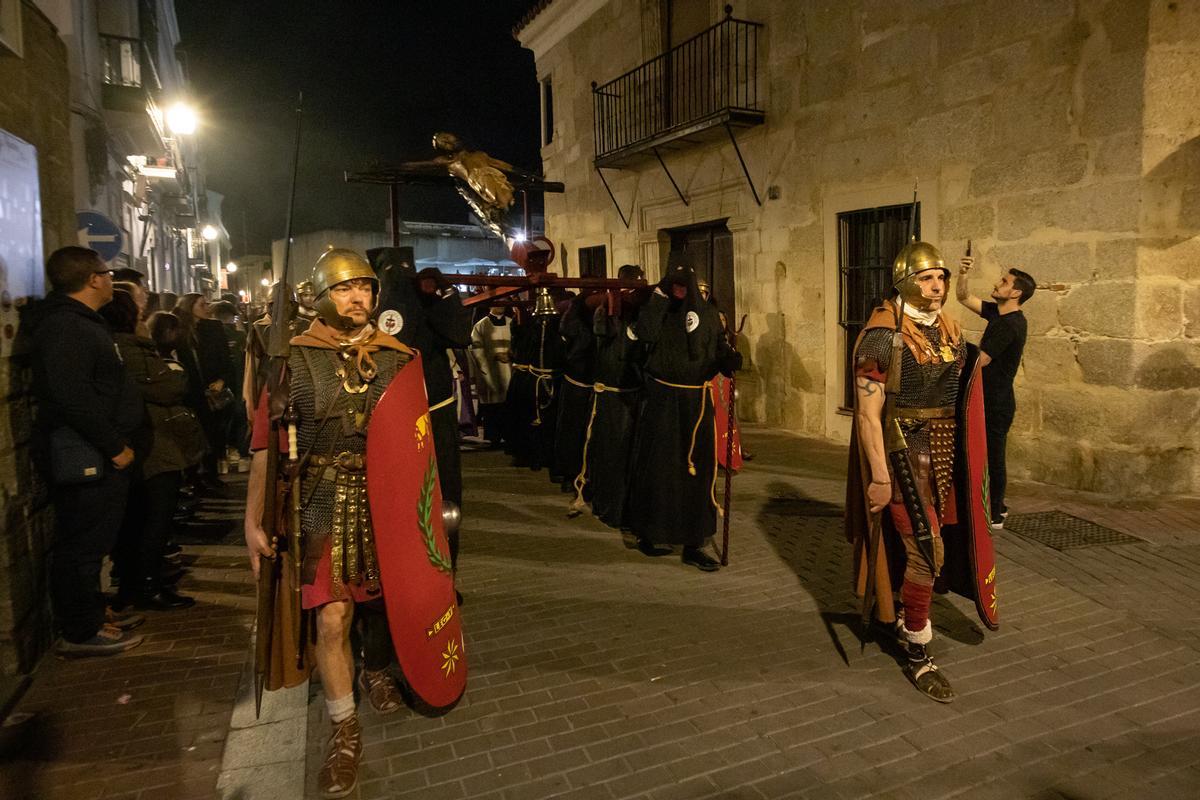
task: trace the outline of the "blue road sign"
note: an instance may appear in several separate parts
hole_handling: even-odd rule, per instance
[[[99,213],[91,211],[77,212],[77,232],[79,245],[96,250],[106,262],[110,261],[120,254],[123,243],[123,236],[120,228],[109,218]]]

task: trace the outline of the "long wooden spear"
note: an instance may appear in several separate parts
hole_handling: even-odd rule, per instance
[[[303,96],[301,92],[296,109],[296,127],[291,182],[287,213],[282,275],[273,288],[270,328],[267,345],[267,384],[269,416],[266,481],[263,521],[271,534],[271,544],[278,554],[259,571],[255,663],[255,692],[256,718],[261,712],[261,704],[272,657],[271,648],[274,635],[275,606],[282,576],[283,560],[278,553],[280,533],[291,533],[290,546],[297,538],[300,531],[280,532],[276,505],[279,476],[279,446],[280,424],[288,405],[289,391],[286,369],[290,349],[289,332],[292,291],[289,279],[290,258],[302,125]],[[295,461],[294,437],[290,437],[289,461]],[[298,551],[292,550],[293,565],[299,565]],[[298,582],[294,582],[295,594],[300,591]],[[287,598],[294,604],[297,598]],[[299,635],[296,642],[303,642]]]

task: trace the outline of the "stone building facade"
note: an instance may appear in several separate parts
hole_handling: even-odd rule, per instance
[[[653,279],[671,250],[707,227],[724,250],[731,310],[747,316],[742,349],[750,357],[743,378],[746,417],[807,434],[845,440],[852,422],[845,409],[846,351],[854,329],[846,304],[864,294],[849,269],[887,261],[918,183],[920,233],[955,263],[970,239],[979,264],[971,289],[984,297],[1003,269],[1019,265],[1047,285],[1024,306],[1031,332],[1017,386],[1018,413],[1009,445],[1010,475],[1122,496],[1200,492],[1200,106],[1200,4],[1152,0],[743,0],[731,9],[711,0],[547,0],[523,19],[513,34],[534,53],[543,96],[543,158],[547,179],[565,182],[566,193],[546,196],[547,234],[564,248],[572,274],[602,246],[608,264],[641,263]],[[948,310],[977,335],[980,321],[951,299]],[[755,42],[743,43],[736,19],[754,23]],[[679,104],[691,92],[701,99],[691,111]],[[756,94],[749,109],[743,91],[753,82]],[[715,74],[718,94],[704,100]]]
[[[32,423],[31,372],[25,356],[28,349],[21,332],[21,318],[34,298],[14,295],[9,291],[15,260],[5,259],[5,242],[0,242],[0,264],[11,263],[0,277],[0,393],[0,419],[0,702],[4,702],[4,677],[28,672],[50,644],[51,628],[46,579],[46,554],[52,535],[52,518],[45,489],[32,465],[30,446]],[[67,50],[52,23],[30,2],[21,3],[21,57],[0,51],[0,129],[36,147],[41,209],[43,248],[46,254],[75,240]]]

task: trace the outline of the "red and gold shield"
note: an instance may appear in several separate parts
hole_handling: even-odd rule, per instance
[[[729,409],[729,394],[733,387],[733,381],[725,375],[719,374],[711,382],[711,390],[714,406],[714,420],[716,428],[716,442],[718,462],[721,467],[730,468],[726,463],[728,451],[728,436],[733,435],[732,471],[739,472],[743,464],[740,440],[740,431],[735,414],[730,426]]]
[[[449,712],[465,692],[467,665],[460,612],[457,606],[447,538],[443,529],[442,506],[430,416],[419,354],[395,376],[372,413],[367,440],[368,492],[389,627],[401,669],[423,712],[433,714]]]
[[[944,570],[955,591],[974,601],[981,621],[991,630],[999,629],[999,619],[996,588],[997,576],[994,546],[990,525],[990,505],[987,463],[987,447],[982,380],[982,367],[978,365],[978,350],[972,344],[964,375],[968,376],[963,383],[959,401],[958,417],[960,434],[956,469],[959,489],[957,496],[966,500],[958,505],[958,523],[953,531],[944,531],[948,572]]]

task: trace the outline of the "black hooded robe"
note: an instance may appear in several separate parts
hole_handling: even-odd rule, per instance
[[[587,489],[594,515],[608,526],[623,529],[629,527],[626,512],[627,491],[630,479],[630,460],[636,424],[638,404],[641,396],[643,348],[634,331],[636,309],[626,305],[619,316],[609,316],[605,307],[598,308],[595,314],[593,331],[596,341],[595,381],[606,388],[596,396],[596,409],[592,434],[587,451]]]
[[[716,464],[714,409],[708,381],[719,372],[733,372],[738,355],[725,342],[717,309],[700,299],[694,276],[688,269],[688,294],[682,301],[654,292],[643,309],[633,330],[647,349],[644,390],[639,406],[638,423],[634,442],[628,503],[630,528],[641,540],[654,545],[701,546],[715,533],[718,507],[715,496]]]
[[[592,404],[595,352],[591,321],[584,298],[580,296],[573,299],[560,324],[560,334],[563,341],[563,377],[559,390],[557,424],[551,479],[559,483],[563,492],[575,492],[574,483],[583,466],[583,453]]]
[[[381,281],[380,316],[393,309],[402,316],[402,328],[391,335],[421,353],[426,389],[431,409],[450,398],[448,403],[430,412],[440,486],[443,498],[462,506],[462,481],[457,412],[448,349],[468,347],[472,326],[471,308],[464,306],[458,291],[436,269],[417,275],[412,266],[411,248],[378,248],[367,253]],[[439,283],[438,291],[432,294],[419,291],[418,282],[423,277],[432,278]],[[456,531],[450,538],[452,562],[457,562],[458,536]]]
[[[558,371],[561,365],[562,342],[559,332],[559,321],[557,315],[529,315],[513,325],[511,350],[513,371],[506,399],[505,415],[508,427],[507,450],[513,457],[515,465],[528,467],[536,471],[552,464],[557,417]]]

